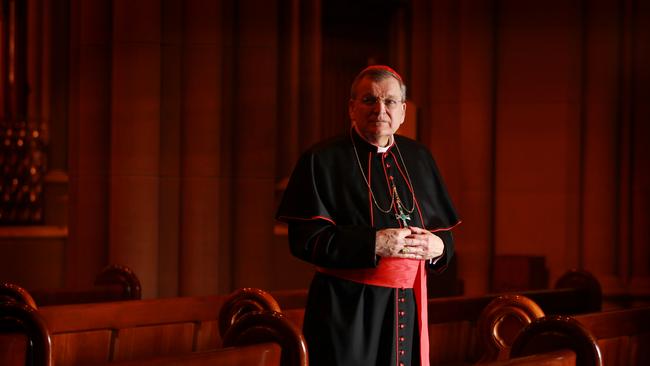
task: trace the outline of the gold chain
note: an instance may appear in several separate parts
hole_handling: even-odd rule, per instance
[[[397,149],[401,162],[404,167],[406,174],[408,185],[408,187],[412,194],[412,207],[409,209],[404,206],[399,196],[395,183],[391,182],[393,186],[391,190],[391,202],[388,209],[383,209],[377,201],[369,181],[364,172],[352,134],[352,129],[350,129],[350,136],[356,159],[363,178],[368,188],[373,201],[378,210],[386,214],[391,213],[396,202],[400,209],[403,208],[409,214],[413,212],[415,208],[415,196],[411,180],[403,158],[395,139],[393,138],[394,143]]]

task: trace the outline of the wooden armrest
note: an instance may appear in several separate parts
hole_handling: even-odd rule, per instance
[[[601,351],[594,336],[576,320],[567,316],[551,316],[538,319],[534,321],[523,329],[517,337],[514,342],[511,349],[511,357],[517,357],[563,349],[569,349],[575,351],[577,358],[577,364],[584,365],[602,366],[603,363]]]
[[[482,362],[501,360],[507,359],[512,344],[516,336],[523,328],[534,320],[543,317],[544,313],[540,307],[533,301],[525,296],[508,294],[500,296],[490,302],[482,312],[478,319],[477,328],[479,338],[483,351]]]
[[[15,284],[7,282],[2,282],[0,285],[0,301],[5,302],[12,302],[12,301],[20,303],[25,304],[35,309],[37,308],[37,304],[27,290]]]
[[[579,291],[582,300],[586,305],[586,309],[581,309],[584,313],[591,312],[596,312],[601,310],[602,306],[602,288],[597,278],[588,271],[572,269],[560,277],[555,284],[555,289],[573,288]]]
[[[223,339],[223,347],[248,345],[257,343],[272,342],[279,343],[282,349],[281,364],[285,366],[304,366],[308,365],[308,358],[306,341],[298,328],[293,324],[281,313],[274,311],[256,311],[245,314],[228,329]]]
[[[119,284],[123,288],[123,293],[120,300],[125,300],[129,299],[136,300],[141,299],[141,284],[135,272],[128,267],[116,264],[112,264],[104,268],[97,276],[94,281],[95,286],[102,286]]]
[[[14,302],[0,303],[0,332],[5,333],[17,333],[24,334],[27,338],[27,350],[28,360],[31,356],[31,364],[35,366],[48,366],[52,365],[51,343],[51,339],[49,331],[44,321],[39,315],[37,310],[32,307],[22,303]]]
[[[233,325],[237,320],[247,313],[257,311],[273,311],[280,312],[280,307],[274,298],[268,293],[260,289],[254,288],[240,288],[228,296],[220,309],[218,318],[219,324],[219,333],[223,338],[229,327]]]

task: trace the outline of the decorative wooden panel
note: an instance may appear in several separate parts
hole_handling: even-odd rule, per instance
[[[155,326],[137,327],[120,330],[115,340],[115,345],[113,357],[114,361],[130,360],[149,357],[171,355],[183,353],[189,353],[193,351],[193,346],[195,327],[194,323],[182,323],[178,324],[168,324]]]
[[[66,366],[96,364],[101,364],[110,360],[110,356],[112,337],[112,331],[108,330],[99,330],[95,331],[88,331],[76,333],[56,334],[52,335],[52,351],[54,364],[58,366]]]

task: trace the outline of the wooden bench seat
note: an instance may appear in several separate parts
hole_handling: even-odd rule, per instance
[[[46,306],[39,308],[39,312],[45,321],[52,336],[53,357],[56,365],[65,366],[69,365],[98,364],[117,361],[211,350],[221,347],[221,340],[218,330],[218,313],[225,296],[202,296],[85,304]]]
[[[577,355],[577,363],[583,365],[650,365],[650,307],[600,312],[571,316],[551,316],[538,319],[525,327],[515,340],[511,352],[511,356],[520,356],[555,350],[561,348],[569,348],[575,351]]]

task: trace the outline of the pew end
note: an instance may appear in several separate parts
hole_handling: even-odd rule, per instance
[[[137,275],[128,267],[114,264],[107,266],[96,276],[93,287],[84,289],[64,289],[42,290],[34,290],[30,292],[38,306],[88,303],[131,300],[137,300],[141,299],[141,285]]]
[[[306,342],[300,330],[285,317],[282,313],[275,311],[256,311],[243,314],[226,332],[223,339],[224,347],[249,345],[258,343],[271,342],[279,343],[282,349],[281,360],[281,365],[286,366],[303,366],[308,365],[308,354]]]
[[[240,288],[231,293],[225,300],[219,311],[219,332],[222,337],[226,334],[227,330],[243,316],[248,313],[258,311],[271,311],[280,312],[280,307],[274,298],[267,292],[257,288]]]
[[[572,349],[576,354],[576,364],[588,366],[603,366],[603,360],[600,348],[595,337],[581,324],[573,318],[565,316],[551,316],[538,319],[524,328],[515,341],[511,349],[511,357],[517,357],[526,356],[563,349]]]
[[[136,300],[141,298],[141,284],[138,277],[132,269],[126,266],[116,264],[112,264],[104,268],[96,277],[94,283],[95,286],[101,286],[117,284],[121,285],[123,292],[123,300],[131,299]]]
[[[509,356],[510,349],[516,337],[525,326],[544,316],[542,309],[533,301],[525,296],[517,295],[503,295],[491,301],[480,314],[477,324],[477,331],[480,342],[482,355],[480,362],[494,361],[499,360],[506,360]]]
[[[597,278],[588,271],[575,269],[572,269],[568,271],[557,280],[554,287],[556,289],[577,289],[581,295],[577,298],[581,300],[571,309],[563,303],[563,311],[566,315],[567,313],[576,314],[582,312],[586,313],[591,312],[597,312],[602,310],[603,294],[601,285]]]
[[[36,309],[26,304],[17,302],[0,303],[0,364],[9,366],[17,365],[52,366],[51,341],[50,334],[48,328]]]
[[[28,291],[21,287],[15,284],[8,282],[2,282],[0,285],[0,302],[16,302],[24,304],[36,309],[37,305],[35,301]]]

